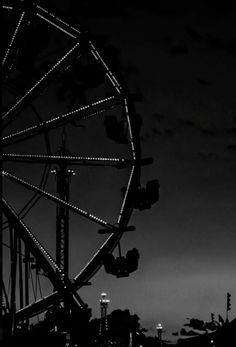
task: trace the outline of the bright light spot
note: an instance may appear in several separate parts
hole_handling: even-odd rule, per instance
[[[163,328],[161,324],[162,323],[158,323],[157,327],[155,328],[158,330],[162,329]]]

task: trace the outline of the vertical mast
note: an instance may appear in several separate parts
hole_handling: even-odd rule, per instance
[[[68,277],[69,267],[69,208],[59,203],[57,203],[56,212],[56,262],[57,264],[63,272],[66,278]],[[58,167],[51,171],[55,174],[56,179],[57,191],[57,197],[64,201],[69,202],[69,189],[71,178],[71,176],[75,174],[73,170],[67,169],[67,165],[65,163],[61,162]],[[60,148],[56,154],[63,156],[71,154],[66,148],[66,138],[65,129],[64,127],[62,137],[62,144]]]

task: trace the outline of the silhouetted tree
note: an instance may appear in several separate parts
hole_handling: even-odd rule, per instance
[[[130,337],[131,332],[132,335],[134,346],[141,344],[144,346],[146,346],[144,343],[147,339],[144,333],[145,329],[140,326],[139,318],[136,314],[132,315],[128,309],[124,310],[117,309],[111,312],[111,314],[107,316],[108,326],[108,331],[107,338],[118,346],[123,346],[125,347],[129,345]],[[99,335],[100,319],[95,319],[91,320],[90,325],[91,336],[93,336],[93,340],[99,340]],[[94,347],[96,344],[94,341]]]
[[[184,324],[184,326],[188,328],[187,329],[183,328],[182,327],[179,333],[177,332],[173,333],[174,337],[180,335],[185,337],[188,336],[199,336],[205,333],[212,332],[213,332],[219,329],[222,325],[222,320],[223,320],[221,316],[218,317],[221,317],[221,321],[215,321],[214,319],[208,322],[206,322],[197,318],[188,318],[189,322]]]

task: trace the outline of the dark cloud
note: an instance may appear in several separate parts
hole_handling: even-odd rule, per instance
[[[195,124],[197,123],[195,123],[191,120],[185,119],[181,119],[181,120],[183,123],[184,124],[191,127],[196,128],[197,128],[199,127]]]
[[[220,11],[224,11],[222,12],[228,11],[232,9],[232,1],[230,0],[205,0],[205,3],[210,5],[216,9]]]
[[[144,143],[151,139],[152,136],[151,135],[149,132],[145,132],[142,136],[141,134],[141,141]]]
[[[151,0],[147,1],[125,0],[116,1],[104,0],[97,1],[93,0],[70,0],[66,1],[62,0],[38,0],[40,4],[46,7],[56,8],[60,11],[67,11],[67,14],[74,18],[78,16],[82,18],[94,18],[117,17],[122,17],[122,18],[134,16],[134,13],[141,10],[147,13],[154,13],[159,16],[173,17],[174,16],[180,16],[185,13],[189,13],[193,11],[201,15],[203,10],[205,12],[210,12],[211,15],[218,14],[223,14],[232,10],[235,5],[233,0],[216,1],[212,0],[200,0],[191,2],[186,0],[177,1],[173,0],[163,1]],[[190,35],[195,35],[191,31],[190,29]]]
[[[236,135],[236,128],[234,127],[230,128],[232,129],[226,129],[226,133],[230,135]]]
[[[151,131],[153,135],[158,135],[158,136],[162,135],[162,133],[158,128],[154,127],[153,127],[152,126]]]
[[[69,12],[72,14],[78,15],[84,18],[96,18],[101,17],[99,18],[115,16],[116,17],[125,17],[129,15],[128,11],[127,10],[122,2],[113,2],[105,0],[102,0],[98,2],[97,1],[89,0],[84,1],[70,0],[68,3],[69,8]]]
[[[207,34],[206,33],[205,39],[207,44],[209,48],[216,50],[220,50],[224,49],[225,45],[225,43],[223,39],[219,37],[213,35]]]
[[[227,52],[231,55],[235,55],[236,53],[236,39],[232,39],[234,40],[230,40],[226,45],[225,48],[226,52]]]
[[[112,16],[117,17],[129,17],[133,15],[134,10],[143,10],[149,12],[157,12],[160,14],[165,14],[169,12],[161,8],[155,0],[153,0],[138,2],[134,0],[123,0],[116,2],[108,0],[102,0],[98,1],[90,0],[84,0],[80,1],[74,0],[69,0],[68,4],[69,4],[70,9],[86,18],[102,17],[108,17]]]
[[[193,29],[188,23],[185,27],[185,30],[187,34],[188,34],[190,38],[196,41],[201,41],[203,39],[203,35],[197,32],[197,30]]]
[[[122,69],[125,77],[128,77],[136,74],[140,71],[139,70],[137,67],[130,64],[125,65],[127,64],[123,65]]]
[[[210,129],[211,128],[206,128],[202,126],[201,125],[196,123],[191,120],[185,119],[180,119],[181,123],[196,130],[202,134],[206,135],[215,136],[217,134],[216,130]]]
[[[236,144],[232,144],[227,146],[227,150],[234,151],[236,151]]]
[[[185,29],[186,33],[187,32],[191,39],[200,41],[205,43],[210,50],[215,51],[224,52],[227,54],[232,55],[232,56],[236,54],[236,40],[235,38],[231,39],[227,37],[221,37],[207,33],[206,32],[201,34],[196,31],[193,30],[189,31],[189,29]],[[197,39],[198,35],[200,37]]]
[[[235,137],[236,132],[236,128],[234,126],[230,128],[221,128],[213,125],[211,126],[204,126],[190,119],[177,118],[171,118],[159,113],[153,113],[152,117],[154,121],[154,125],[151,126],[149,131],[146,131],[145,140],[151,140],[156,135],[163,137],[161,138],[168,137],[176,135],[175,134],[184,132],[187,133],[191,129],[195,131],[197,135],[198,134],[207,138],[210,137],[215,137],[220,138],[225,141],[227,141]],[[217,154],[211,153],[202,152],[198,154],[204,159],[208,159],[212,158]],[[230,149],[234,149],[230,145]],[[233,121],[235,122],[235,117]]]
[[[152,116],[157,122],[162,123],[165,121],[165,116],[161,114],[157,113],[154,113]]]
[[[162,114],[158,113],[154,113],[152,116],[152,117],[157,124],[156,126],[152,126],[150,130],[150,131],[147,132],[146,135],[148,134],[149,135],[145,137],[146,140],[150,140],[151,139],[155,136],[160,136],[164,138],[166,137],[170,137],[174,135],[174,130],[170,127],[173,127],[173,124]]]
[[[169,53],[172,55],[187,55],[189,52],[189,50],[187,46],[185,45],[177,44],[173,46],[169,49]]]
[[[172,119],[168,118],[162,114],[157,113],[153,113],[152,117],[157,124],[157,126],[152,126],[149,131],[145,133],[144,137],[146,141],[151,139],[156,135],[164,137],[168,137],[172,136],[176,133],[184,131],[187,132],[189,128],[194,130],[198,132],[200,134],[206,136],[215,136],[218,134],[216,130],[216,129],[207,128],[202,126],[203,125],[198,124],[190,119],[181,119],[183,118],[176,119]],[[230,131],[232,131],[231,128]]]
[[[165,135],[168,136],[173,136],[174,135],[174,131],[170,129],[166,129],[165,131]]]
[[[169,47],[171,43],[172,44],[175,40],[175,37],[170,35],[162,37],[160,39],[160,45],[163,47]]]
[[[199,152],[199,156],[204,160],[207,161],[213,159],[217,157],[217,154],[212,152]]]
[[[207,80],[203,79],[197,79],[197,83],[203,86],[209,86],[210,84]]]
[[[227,36],[226,32],[222,31],[220,35],[218,34],[213,34],[204,30],[202,31],[199,27],[198,29],[194,28],[191,24],[186,24],[184,28],[185,31],[189,38],[194,41],[204,43],[206,44],[208,48],[214,51],[221,51],[226,53],[230,55],[235,55],[236,53],[236,38],[231,38],[232,32],[235,37],[236,32],[235,31],[231,31]],[[225,2],[224,6],[228,6],[228,9],[230,9],[230,4]],[[219,8],[219,3],[217,6],[214,0],[211,5],[215,5]],[[232,8],[232,13],[235,12],[235,7],[233,10]]]
[[[173,136],[174,135],[174,131],[170,129],[165,129],[162,131],[160,130],[156,127],[151,127],[150,131],[145,132],[143,136],[141,138],[143,142],[145,142],[151,140],[157,136],[160,137],[164,138]]]
[[[216,131],[215,130],[207,129],[202,127],[198,127],[198,128],[201,132],[201,133],[206,135],[215,136],[216,135]]]

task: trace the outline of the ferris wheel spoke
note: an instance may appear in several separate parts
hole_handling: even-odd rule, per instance
[[[74,39],[78,39],[81,33],[81,31],[79,29],[72,26],[71,25],[60,18],[53,13],[50,12],[41,6],[37,5],[36,6],[36,11],[37,9],[36,16],[37,16],[48,24],[58,29]]]
[[[15,315],[17,321],[33,317],[43,312],[52,306],[56,304],[59,304],[62,296],[60,292],[56,291],[51,294],[43,298],[36,301],[29,305],[24,307],[24,308],[17,310]]]
[[[44,76],[39,79],[20,99],[3,115],[3,120],[5,120],[6,124],[5,126],[16,117],[17,113],[24,107],[25,107],[31,103],[32,99],[38,95],[42,90],[46,88],[49,82],[58,75],[58,74],[62,69],[67,67],[72,58],[76,57],[81,56],[81,46],[78,41],[70,50],[47,71]]]
[[[104,157],[80,156],[67,156],[51,155],[21,154],[10,153],[6,154],[2,154],[2,158],[4,162],[13,162],[18,163],[20,162],[28,164],[34,163],[39,164],[64,164],[68,165],[89,166],[114,167],[119,169],[132,167],[136,165],[148,165],[152,163],[152,158],[146,158],[139,160],[120,158]]]
[[[51,281],[58,288],[62,286],[62,272],[48,252],[45,249],[36,237],[19,217],[12,207],[7,202],[3,197],[2,204],[3,212],[13,225],[16,229],[18,234],[28,247],[33,256],[40,261],[40,265]]]
[[[39,123],[32,126],[11,134],[4,137],[2,142],[4,146],[10,145],[20,141],[26,140],[28,138],[44,133],[45,131],[49,131],[74,120],[84,120],[94,116],[99,115],[113,108],[121,103],[119,99],[115,96],[111,96],[104,99],[99,100],[90,104],[61,115],[50,119],[44,122]]]
[[[25,29],[28,24],[29,18],[28,14],[24,11],[23,11],[20,16],[13,34],[11,38],[2,62],[2,72],[4,77],[6,77],[9,72],[14,64],[14,60],[16,56],[19,46],[17,43],[25,30]]]
[[[20,185],[31,191],[37,192],[38,193],[42,196],[54,202],[59,203],[65,206],[69,209],[82,216],[108,229],[114,230],[114,232],[119,230],[118,228],[107,222],[96,216],[65,201],[31,184],[11,174],[4,171],[2,173],[3,177],[5,177],[14,182],[19,184]]]
[[[38,155],[30,154],[32,155],[12,154],[3,154],[3,161],[21,162],[28,163],[36,163],[40,164],[44,163],[53,164],[79,165],[92,166],[113,166],[115,167],[127,164],[131,161],[123,158],[112,158],[102,157],[80,156],[63,156],[53,155],[49,156],[45,155]]]

